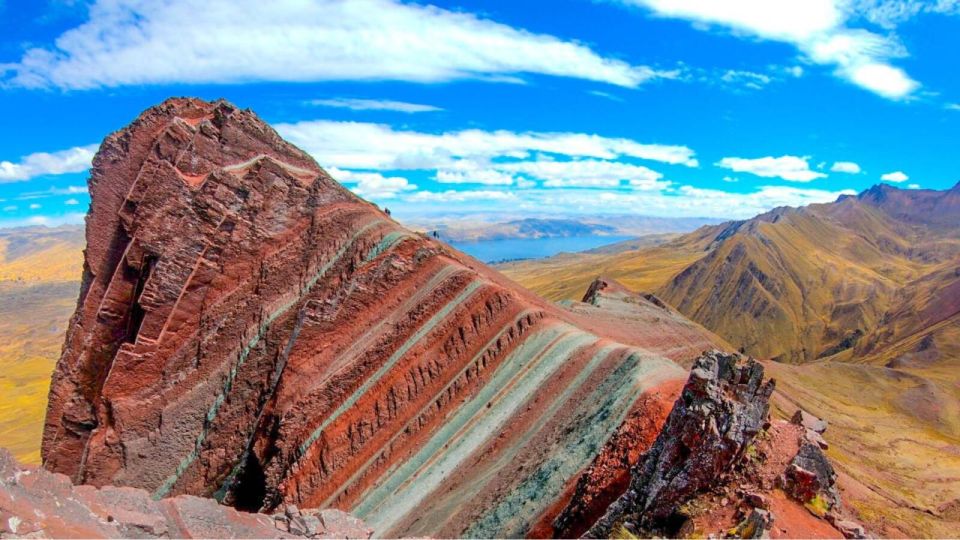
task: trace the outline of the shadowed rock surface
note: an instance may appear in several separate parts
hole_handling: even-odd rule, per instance
[[[52,385],[43,443],[44,466],[82,483],[142,487],[157,497],[180,494],[212,496],[243,509],[272,510],[289,504],[346,509],[384,536],[522,536],[546,528],[572,496],[581,475],[599,454],[629,455],[637,438],[615,435],[640,429],[651,440],[662,417],[662,403],[672,401],[685,373],[673,360],[688,362],[702,350],[703,336],[673,315],[608,331],[606,320],[549,304],[480,264],[434,240],[407,231],[374,206],[353,195],[251,113],[225,103],[176,98],[147,111],[129,127],[107,138],[94,161],[83,287]],[[630,465],[622,463],[603,469],[602,474],[620,478]],[[687,341],[668,338],[676,331],[686,332]]]
[[[91,538],[341,538],[368,539],[372,531],[357,519],[337,510],[302,512],[298,510],[274,516],[241,512],[219,504],[214,500],[185,495],[156,501],[145,490],[126,487],[111,487],[73,486],[66,476],[31,467],[20,466],[5,449],[0,449],[0,537]],[[294,521],[305,526],[289,526]]]

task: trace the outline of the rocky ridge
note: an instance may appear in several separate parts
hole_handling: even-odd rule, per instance
[[[694,359],[701,338],[685,342],[662,338],[685,326],[672,316],[610,333],[593,317],[547,303],[442,243],[404,229],[376,207],[354,196],[254,115],[227,103],[175,98],[149,110],[127,128],[107,137],[95,159],[90,181],[91,206],[81,294],[53,380],[43,442],[44,466],[79,483],[143,488],[157,498],[186,494],[214,498],[245,510],[275,511],[288,505],[343,509],[361,518],[381,536],[520,536],[545,528],[567,504],[582,473],[600,453],[630,454],[634,438],[616,435],[641,429],[652,440],[657,424],[623,421],[657,416],[675,397],[685,372],[673,361]],[[605,468],[603,473],[622,478],[628,464]]]

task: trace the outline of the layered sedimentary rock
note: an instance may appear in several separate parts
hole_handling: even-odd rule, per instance
[[[630,341],[608,333],[589,316],[548,304],[444,244],[407,231],[378,209],[342,188],[303,152],[286,143],[252,113],[222,102],[175,99],[147,111],[129,127],[107,138],[94,161],[82,292],[53,381],[43,443],[44,465],[78,482],[143,487],[157,497],[181,494],[211,496],[245,509],[274,509],[284,504],[345,509],[365,520],[380,535],[521,536],[551,522],[572,495],[582,473],[602,453],[629,454],[637,439],[616,435],[632,428],[651,441],[662,411],[675,397],[685,372],[662,353],[666,342],[672,359],[694,358],[699,351],[656,336],[672,333],[676,323],[667,317]],[[622,476],[628,465],[618,465],[603,474]]]

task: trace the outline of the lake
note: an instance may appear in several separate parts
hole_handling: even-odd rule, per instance
[[[452,246],[486,263],[499,262],[509,260],[542,258],[551,256],[563,252],[578,252],[634,238],[630,236],[576,236],[574,237],[564,237],[486,240],[466,242],[449,242]]]

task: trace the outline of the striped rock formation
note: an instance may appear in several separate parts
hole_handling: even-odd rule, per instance
[[[82,483],[142,487],[159,497],[181,494],[212,496],[243,509],[274,509],[284,504],[345,509],[367,522],[379,535],[510,536],[555,534],[551,523],[570,501],[582,472],[602,455],[637,455],[652,441],[686,375],[673,359],[692,360],[701,351],[666,338],[678,327],[670,316],[639,332],[604,333],[604,320],[546,303],[490,269],[436,241],[412,233],[335,182],[311,158],[282,139],[252,113],[225,103],[175,98],[145,112],[130,126],[106,139],[94,161],[82,291],[53,380],[43,442],[44,466]],[[577,503],[585,515],[601,515],[607,501]],[[602,474],[624,477],[630,464],[623,459]],[[616,436],[623,430],[644,431],[644,438]]]

